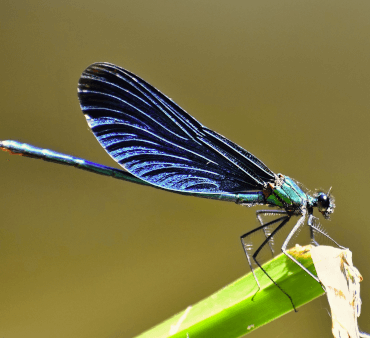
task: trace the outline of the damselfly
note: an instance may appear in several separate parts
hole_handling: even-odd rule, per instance
[[[311,195],[303,191],[294,180],[281,174],[275,174],[261,161],[249,152],[217,133],[202,125],[164,94],[137,76],[117,66],[107,63],[95,63],[88,67],[83,73],[79,81],[78,92],[81,108],[92,131],[100,144],[113,159],[126,170],[121,170],[105,166],[67,155],[21,143],[14,141],[0,141],[0,147],[11,152],[72,166],[105,175],[182,194],[237,203],[244,206],[265,205],[278,208],[280,210],[257,210],[257,218],[260,224],[257,228],[242,235],[240,239],[249,264],[254,274],[252,263],[254,261],[262,270],[289,299],[294,307],[292,299],[268,274],[261,266],[257,258],[262,248],[271,243],[274,237],[293,216],[300,217],[284,241],[280,250],[317,281],[320,280],[287,252],[287,247],[292,238],[306,222],[309,227],[312,243],[317,244],[314,234],[322,231],[314,225],[313,209],[316,207],[325,218],[329,218],[335,207],[333,199],[329,193],[319,192]],[[264,242],[254,251],[245,240],[256,231],[264,231]],[[274,220],[264,224],[261,217],[266,214],[279,216]],[[276,226],[272,232],[268,230],[272,225]],[[259,289],[260,284],[255,276]]]

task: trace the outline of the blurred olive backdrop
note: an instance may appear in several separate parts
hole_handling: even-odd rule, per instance
[[[1,112],[0,139],[14,139],[63,152],[108,165],[115,165],[89,131],[77,100],[77,82],[82,71],[92,62],[108,60],[139,75],[169,96],[201,122],[249,150],[267,164],[274,172],[289,175],[311,188],[332,189],[337,206],[331,222],[322,221],[329,233],[342,244],[352,249],[355,263],[365,277],[362,286],[363,313],[360,323],[364,329],[370,330],[367,319],[370,314],[369,226],[368,197],[369,155],[370,1],[298,1],[294,0],[230,1],[150,1],[53,1],[2,0],[0,6]],[[249,271],[238,237],[256,224],[254,210],[227,203],[181,196],[104,177],[41,161],[0,153],[1,192],[0,257],[0,336],[7,338],[87,337],[94,338],[128,338],[138,334],[209,295]],[[252,333],[248,337],[331,337],[331,325],[326,298],[321,298]]]

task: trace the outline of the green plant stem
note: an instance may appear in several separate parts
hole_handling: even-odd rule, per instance
[[[247,274],[209,297],[192,306],[160,324],[138,336],[135,338],[164,338],[168,337],[179,338],[204,338],[208,337],[217,338],[236,338],[242,336],[279,317],[288,312],[293,311],[292,305],[289,299],[259,268],[255,272],[262,288],[259,292],[252,273]],[[282,253],[262,266],[269,274],[292,299],[296,308],[324,294],[322,286]],[[310,254],[310,246],[291,249],[290,253],[296,257],[306,268],[315,273],[314,267]]]

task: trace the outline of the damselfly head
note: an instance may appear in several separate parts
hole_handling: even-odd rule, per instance
[[[333,196],[331,196],[330,192],[331,188],[327,194],[323,192],[319,192],[315,197],[316,197],[316,205],[320,213],[321,212],[325,218],[329,218],[331,213],[333,213],[335,206],[334,200]]]

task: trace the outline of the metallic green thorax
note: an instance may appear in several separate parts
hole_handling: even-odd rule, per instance
[[[273,207],[278,207],[284,209],[288,212],[301,214],[304,209],[311,208],[317,205],[317,198],[309,195],[304,192],[292,178],[278,174],[274,183],[267,183],[265,188],[260,191],[253,191],[232,195],[219,195],[217,199],[224,200],[233,201],[239,204],[248,206],[259,205],[265,205],[267,204]],[[216,196],[203,196],[206,197],[216,199],[216,198]]]
[[[284,209],[293,211],[298,209],[303,206],[307,206],[309,207],[313,206],[314,200],[311,196],[307,195],[292,179],[286,176],[278,175],[282,179],[279,183],[274,185],[270,184],[263,192],[266,199],[266,203],[273,206],[277,206]]]

